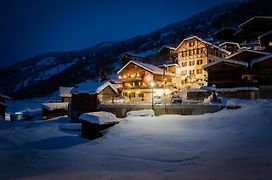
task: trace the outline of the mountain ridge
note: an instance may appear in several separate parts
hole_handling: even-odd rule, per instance
[[[118,69],[115,69],[121,65],[120,58],[125,52],[131,51],[135,53],[145,52],[158,49],[164,45],[177,46],[182,40],[190,35],[196,35],[202,38],[211,38],[214,32],[225,26],[238,27],[238,25],[253,16],[260,15],[268,15],[272,16],[272,2],[268,0],[249,0],[236,3],[229,3],[208,9],[180,22],[169,24],[162,28],[152,32],[121,41],[108,41],[96,44],[90,47],[78,50],[59,52],[52,52],[41,54],[17,63],[4,69],[0,69],[0,87],[2,92],[18,99],[37,97],[44,96],[57,90],[58,86],[71,86],[75,84],[88,79],[97,80],[102,71],[105,80]],[[47,57],[49,64],[38,63],[40,62],[46,62]]]

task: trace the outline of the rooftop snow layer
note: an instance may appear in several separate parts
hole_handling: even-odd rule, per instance
[[[42,103],[42,107],[52,111],[52,110],[61,109],[68,109],[68,102],[58,102],[54,103]]]
[[[76,85],[71,91],[72,94],[83,93],[93,94],[97,94],[99,93],[108,86],[109,86],[117,93],[118,93],[117,89],[109,82],[97,82],[87,81]]]
[[[59,87],[59,93],[60,97],[71,97],[71,90],[74,88],[72,87]]]
[[[83,121],[85,121],[95,124],[106,124],[110,123],[117,122],[117,119],[115,115],[111,113],[103,111],[99,111],[101,112],[97,112],[85,113],[81,115],[80,115],[79,119]]]

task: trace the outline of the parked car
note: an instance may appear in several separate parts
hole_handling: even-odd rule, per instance
[[[178,95],[175,95],[171,97],[171,103],[174,104],[181,104],[182,102],[182,97]]]

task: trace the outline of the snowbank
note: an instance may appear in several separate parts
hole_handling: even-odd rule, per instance
[[[155,116],[155,114],[154,110],[150,109],[148,109],[144,110],[132,111],[127,112],[126,114],[127,118],[129,116]]]
[[[97,112],[85,113],[81,115],[80,115],[79,119],[83,121],[85,121],[95,124],[101,124],[99,125],[106,124],[115,122],[119,122],[118,121],[115,115],[111,113],[103,111],[99,111],[101,112]]]

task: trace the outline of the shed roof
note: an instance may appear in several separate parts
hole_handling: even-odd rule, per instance
[[[207,69],[215,65],[222,63],[227,63],[239,65],[246,67],[248,67],[248,63],[242,61],[229,59],[225,59],[221,58],[222,59],[219,59],[211,63],[209,63],[203,66],[204,69]]]
[[[99,82],[87,81],[76,85],[71,91],[72,94],[84,93],[93,94],[97,94],[99,93],[107,87],[109,86],[110,87],[117,93],[118,93],[117,89],[109,82]]]
[[[252,60],[251,65],[255,64],[256,63],[261,62],[268,59],[272,59],[272,54],[268,54],[268,55],[262,57]]]

